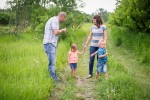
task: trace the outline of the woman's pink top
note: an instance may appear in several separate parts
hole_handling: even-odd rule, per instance
[[[78,54],[81,53],[77,50],[76,52],[72,52],[70,49],[68,57],[68,62],[71,63],[77,63],[78,61]]]

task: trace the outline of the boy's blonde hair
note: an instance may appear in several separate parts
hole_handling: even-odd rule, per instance
[[[102,38],[98,43],[99,45],[103,42],[105,42]]]

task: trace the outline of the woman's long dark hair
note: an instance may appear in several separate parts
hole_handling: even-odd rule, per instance
[[[95,16],[92,18],[97,20],[96,21],[97,25],[95,26],[100,27],[103,23],[103,22],[100,16],[99,15],[95,15]]]

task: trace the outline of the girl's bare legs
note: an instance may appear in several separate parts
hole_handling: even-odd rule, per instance
[[[73,69],[71,69],[71,76],[73,76]]]
[[[74,74],[75,79],[76,77],[76,69],[73,70]]]
[[[105,73],[104,74],[105,79],[108,79],[108,73],[107,72]]]
[[[96,79],[98,79],[100,74],[97,72],[96,75]]]

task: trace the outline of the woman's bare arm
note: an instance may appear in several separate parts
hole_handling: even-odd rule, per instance
[[[90,32],[85,44],[84,48],[85,50],[88,44],[92,38],[92,32]]]

